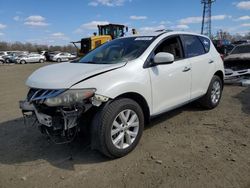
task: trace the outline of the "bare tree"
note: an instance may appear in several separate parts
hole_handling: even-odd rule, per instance
[[[44,50],[45,51],[55,51],[68,52],[72,53],[77,51],[77,50],[73,45],[69,44],[70,45],[58,46],[60,45],[55,46],[51,45],[51,46],[46,45],[42,45],[30,43],[23,43],[19,42],[9,43],[4,41],[0,41],[0,51],[23,51],[36,52],[40,52]]]

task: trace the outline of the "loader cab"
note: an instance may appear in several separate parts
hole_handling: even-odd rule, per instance
[[[125,33],[125,29],[127,33],[128,29],[128,28],[123,25],[115,24],[109,24],[107,25],[98,25],[98,31],[99,35],[110,35],[112,39],[113,39],[124,36]]]
[[[125,32],[129,31],[128,30],[128,28],[126,26],[117,24],[108,24],[106,25],[98,25],[98,35],[96,35],[96,33],[92,36],[87,38],[83,38],[79,41],[75,42],[71,42],[77,49],[77,55],[80,57],[84,56],[86,54],[90,51],[105,43],[114,39],[117,38],[124,36]]]

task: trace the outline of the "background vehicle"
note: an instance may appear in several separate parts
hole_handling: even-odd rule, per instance
[[[223,89],[224,69],[222,60],[209,38],[202,35],[180,32],[158,32],[150,35],[142,36],[125,37],[113,40],[88,53],[80,61],[73,63],[62,63],[45,67],[35,71],[28,79],[26,83],[30,89],[26,100],[20,102],[20,108],[25,112],[34,112],[42,132],[50,136],[54,141],[69,142],[73,140],[80,129],[88,130],[87,126],[90,124],[92,149],[97,149],[111,158],[121,157],[132,151],[138,143],[142,134],[145,124],[152,117],[181,106],[197,99],[200,104],[207,109],[213,109],[219,104]]]
[[[11,51],[0,51],[0,57],[5,56],[6,56],[12,53]]]
[[[0,64],[4,64],[5,62],[5,61],[0,55]]]
[[[245,75],[250,75],[250,44],[243,44],[235,47],[231,52],[224,60],[225,72],[227,78]]]
[[[76,56],[66,52],[60,52],[62,53],[53,54],[55,55],[51,56],[51,60],[54,61],[59,62],[71,60],[76,58]]]
[[[5,60],[5,63],[15,63],[15,58],[20,55],[25,55],[29,53],[25,51],[14,51],[6,53],[9,55],[5,55],[1,57]]]
[[[20,55],[16,57],[14,61],[19,64],[34,63],[44,63],[46,59],[43,55],[31,53],[32,54],[24,55]]]
[[[82,56],[86,54],[90,51],[94,49],[99,46],[108,41],[110,41],[116,38],[123,36],[125,32],[125,28],[127,32],[128,28],[123,25],[117,24],[109,24],[107,25],[98,25],[98,34],[88,38],[82,38],[81,41],[73,42],[72,42],[78,50],[78,56]],[[76,45],[80,44],[80,50],[78,46]]]
[[[213,40],[213,42],[215,46],[215,47],[220,54],[221,54],[223,58],[229,54],[235,46],[236,45],[231,44],[231,42],[227,40]]]

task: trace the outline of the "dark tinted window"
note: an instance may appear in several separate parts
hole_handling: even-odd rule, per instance
[[[185,56],[188,58],[198,56],[204,54],[205,54],[205,50],[201,42],[197,36],[187,35],[185,35],[181,38],[183,38],[183,43],[185,52]]]
[[[183,54],[179,38],[178,37],[175,37],[167,39],[159,45],[156,49],[154,53],[156,54],[160,52],[165,52],[173,54],[175,58],[175,60],[181,59],[183,58]]]
[[[203,37],[199,37],[199,38],[203,45],[205,49],[206,53],[210,51],[210,44],[211,46],[210,41],[208,38]]]

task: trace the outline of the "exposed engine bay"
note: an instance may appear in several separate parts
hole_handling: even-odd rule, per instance
[[[103,96],[95,95],[94,92],[76,91],[79,92],[86,93],[83,95],[77,95],[78,98],[74,98],[75,96],[71,94],[77,90],[66,90],[55,90],[37,89],[31,88],[28,93],[27,97],[25,101],[20,101],[19,103],[23,113],[24,119],[31,118],[35,119],[33,124],[37,124],[39,129],[42,133],[47,135],[52,141],[58,144],[62,144],[67,143],[73,141],[76,136],[80,130],[79,124],[80,118],[83,114],[87,112],[91,107],[96,106],[101,106],[102,102],[106,102],[109,98]],[[59,100],[59,96],[63,96],[62,100]],[[72,95],[67,95],[64,93],[69,93]]]
[[[225,77],[225,81],[229,83],[231,82],[234,83],[241,82],[242,79],[249,79],[250,77],[250,45],[248,44],[243,44],[245,45],[240,45],[235,47],[231,53],[224,59]]]

